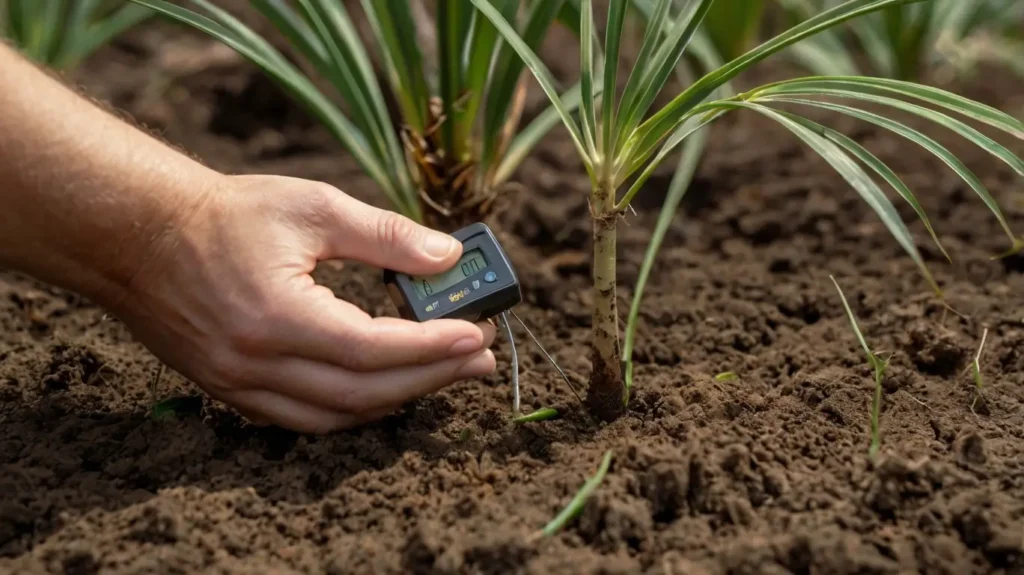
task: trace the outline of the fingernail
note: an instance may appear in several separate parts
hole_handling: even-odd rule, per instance
[[[458,356],[470,353],[480,348],[480,343],[476,338],[469,337],[458,340],[454,343],[450,349],[450,356]]]
[[[423,249],[430,256],[437,259],[442,259],[449,255],[454,250],[457,248],[457,241],[449,235],[435,232],[430,232],[426,234]]]
[[[493,354],[490,350],[485,350],[484,352],[476,356],[462,365],[457,374],[461,378],[469,378],[481,376],[488,374],[494,369],[495,361]]]

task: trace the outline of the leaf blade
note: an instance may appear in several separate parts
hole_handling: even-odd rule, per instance
[[[767,107],[755,102],[722,101],[712,104],[721,107],[750,109],[778,122],[799,138],[834,168],[868,204],[897,241],[918,267],[922,274],[937,294],[942,293],[924,262],[908,229],[891,202],[872,179],[837,145],[820,135],[822,127],[813,130],[809,129],[809,125],[821,126],[803,117],[802,122],[793,121],[796,115]]]
[[[593,166],[582,143],[582,138],[578,127],[566,108],[555,88],[555,82],[550,72],[547,68],[511,27],[501,14],[491,6],[487,0],[470,0],[495,26],[506,41],[526,63],[557,111],[563,123],[567,128],[578,151],[588,170],[592,174]]]
[[[876,90],[892,93],[919,100],[950,110],[1003,131],[1019,139],[1024,139],[1024,122],[1013,117],[998,109],[969,99],[954,93],[925,85],[884,78],[850,76],[829,78],[821,77],[809,77],[769,84],[752,92],[752,97],[806,87],[834,88],[856,90]]]
[[[615,114],[618,66],[622,31],[624,24],[627,2],[617,2],[613,1],[608,3],[608,11],[606,28],[605,47],[606,57],[604,69],[602,96],[602,153],[606,158],[612,156],[615,146],[614,136],[615,130]]]
[[[653,103],[657,95],[664,87],[671,73],[677,66],[686,48],[713,5],[713,0],[690,0],[687,4],[688,11],[684,12],[674,23],[664,43],[659,49],[651,63],[651,67],[641,82],[642,86],[637,95],[628,106],[621,121],[621,137],[628,137],[639,124]]]
[[[366,172],[382,189],[390,201],[401,211],[410,217],[419,218],[414,206],[408,206],[374,153],[358,127],[347,118],[296,69],[288,63],[267,43],[254,34],[241,37],[233,28],[229,28],[210,18],[163,0],[129,0],[133,2],[146,6],[168,17],[206,33],[224,43],[257,65],[322,122],[325,126],[353,156]],[[252,45],[253,37],[263,44]],[[243,26],[239,21],[234,26]]]
[[[910,127],[876,114],[848,106],[794,98],[770,97],[775,101],[786,101],[816,107],[841,113],[879,126],[895,133],[921,146],[941,160],[955,172],[977,194],[996,217],[1011,243],[1010,251],[1019,250],[1024,242],[1015,236],[998,204],[978,177],[958,158],[946,148],[930,137]]]
[[[590,154],[596,157],[597,126],[594,105],[594,88],[593,84],[594,68],[593,48],[594,42],[593,34],[594,20],[593,9],[591,0],[581,0],[580,30],[582,111],[582,118],[581,125],[586,145]]]
[[[816,15],[757,47],[697,81],[642,124],[630,139],[628,155],[634,159],[647,159],[662,139],[672,132],[691,110],[721,85],[765,58],[805,38],[859,16],[880,10],[887,7],[916,2],[921,0],[848,0],[841,5]]]

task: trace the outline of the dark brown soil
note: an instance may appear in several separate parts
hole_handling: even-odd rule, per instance
[[[361,430],[321,438],[253,427],[222,406],[200,399],[182,406],[177,417],[154,421],[146,416],[157,362],[114,321],[88,302],[7,272],[0,280],[0,571],[23,573],[660,573],[1024,573],[1024,256],[992,261],[1007,245],[986,207],[940,163],[902,140],[860,127],[841,125],[898,170],[920,198],[956,263],[946,265],[916,222],[912,228],[958,316],[945,310],[869,208],[825,165],[777,127],[739,115],[716,126],[715,139],[651,280],[638,337],[635,396],[628,414],[610,426],[592,426],[542,357],[522,342],[524,409],[558,406],[562,419],[510,429],[504,423],[510,403],[507,343],[498,342],[499,371],[489,378],[457,385]],[[214,62],[205,39],[167,43],[161,27],[149,26],[97,57],[78,77],[91,90],[217,168],[233,172],[280,173],[327,181],[371,202],[380,199],[338,147],[248,66],[229,57]],[[565,138],[555,133],[520,171],[526,188],[497,221],[523,277],[526,301],[518,310],[578,386],[588,376],[588,231],[584,177]],[[828,274],[839,280],[872,346],[892,354],[881,418],[884,447],[876,464],[867,459],[872,375],[847,322]],[[620,287],[624,313],[666,178],[658,178],[637,205],[639,215],[620,228]],[[1016,228],[1024,228],[1022,182],[1006,167],[954,138],[944,139],[993,190]],[[374,314],[393,313],[375,270],[360,265],[339,270],[325,266],[318,279]],[[560,511],[610,448],[616,454],[610,472],[578,520],[554,538],[532,543],[528,537]],[[1019,114],[1021,85],[997,70],[968,93]],[[985,393],[976,401],[967,367],[986,327],[990,331],[982,359]],[[196,394],[193,385],[165,372],[158,389],[161,397]],[[194,46],[200,59],[193,70],[183,65],[184,46]]]

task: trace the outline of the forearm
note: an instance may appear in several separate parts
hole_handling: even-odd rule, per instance
[[[103,304],[115,304],[161,239],[172,236],[175,229],[199,207],[221,180],[221,176],[87,101],[0,43],[0,266],[13,268],[55,285],[74,290]]]

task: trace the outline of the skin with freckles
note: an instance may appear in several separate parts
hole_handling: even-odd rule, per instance
[[[374,318],[315,283],[310,275],[318,261],[350,259],[411,274],[432,274],[447,270],[461,257],[461,243],[396,214],[368,206],[323,183],[273,176],[226,176],[206,167],[103,111],[0,44],[0,265],[82,294],[110,310],[162,361],[255,422],[316,434],[348,428],[382,417],[406,402],[457,382],[491,373],[496,363],[490,348],[495,335],[493,326],[445,319],[419,323],[392,318]]]

